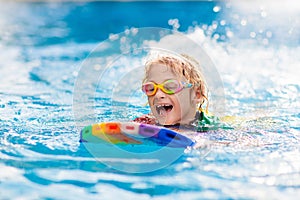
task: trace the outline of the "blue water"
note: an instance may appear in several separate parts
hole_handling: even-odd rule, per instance
[[[299,16],[300,6],[291,1],[280,2],[248,3],[213,1],[195,2],[132,2],[120,3],[116,2],[66,3],[0,3],[0,79],[0,199],[111,199],[115,198],[130,199],[295,199],[300,195],[300,110],[299,99],[300,31]],[[196,136],[197,140],[206,142],[201,148],[186,151],[176,161],[158,170],[142,173],[129,173],[108,166],[106,162],[99,162],[79,140],[79,130],[73,105],[74,87],[84,60],[102,41],[112,38],[121,32],[144,27],[156,27],[179,31],[199,44],[210,57],[220,76],[224,90],[226,115],[239,117],[234,124],[235,130],[224,130]],[[98,85],[94,103],[91,108],[95,110],[95,121],[119,119],[124,120],[133,118],[147,112],[148,108],[141,105],[146,99],[140,101],[133,98],[129,102],[114,98]],[[129,170],[144,166],[131,160],[119,160],[124,168]],[[132,63],[122,62],[130,68]]]

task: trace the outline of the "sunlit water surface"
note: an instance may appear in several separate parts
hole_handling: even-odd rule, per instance
[[[213,199],[217,198],[252,199],[297,199],[300,193],[300,117],[299,94],[300,36],[299,14],[300,6],[291,3],[259,4],[212,2],[184,3],[49,3],[6,3],[2,2],[0,6],[0,79],[0,199],[113,199],[119,197],[123,199]],[[181,30],[186,35],[200,44],[215,64],[223,82],[226,101],[226,114],[230,116],[238,116],[240,120],[234,124],[236,130],[223,130],[200,136],[210,141],[209,145],[196,150],[188,151],[174,163],[160,170],[149,173],[132,174],[117,171],[96,160],[79,141],[79,131],[75,123],[72,109],[74,84],[84,58],[103,40],[133,27],[139,28],[148,26]],[[113,120],[114,116],[107,105],[110,98],[104,91],[98,91],[100,96],[96,100],[97,104],[96,109],[100,120]],[[122,109],[124,103],[116,102],[120,108],[116,116],[132,119],[148,111],[148,107],[138,106],[139,109],[130,113]],[[150,4],[158,7],[150,10],[144,4]]]

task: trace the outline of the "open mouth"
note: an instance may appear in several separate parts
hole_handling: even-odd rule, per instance
[[[161,104],[163,105],[158,105],[156,106],[156,110],[159,115],[164,115],[171,111],[173,108],[174,107],[170,104]]]

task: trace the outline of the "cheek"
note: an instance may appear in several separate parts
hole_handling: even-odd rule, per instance
[[[174,111],[177,112],[181,113],[182,110],[187,104],[186,98],[183,96],[176,96],[174,95],[172,99],[172,101],[174,105]]]
[[[148,103],[151,107],[152,106],[154,101],[154,97],[152,96],[153,97],[148,97]]]
[[[154,114],[155,112],[155,108],[153,107],[154,103],[152,102],[154,102],[153,97],[151,98],[152,97],[148,98],[148,103],[150,107],[151,112]]]
[[[177,95],[177,100],[181,107],[182,106],[186,106],[192,103],[191,94],[190,92],[186,90],[187,91],[183,91]]]

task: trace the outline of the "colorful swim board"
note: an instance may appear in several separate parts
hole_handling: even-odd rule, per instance
[[[100,122],[102,123],[93,124],[85,127],[81,130],[80,137],[80,142],[87,143],[107,143],[119,145],[156,145],[172,147],[183,148],[194,145],[193,141],[187,137],[173,130],[158,126],[146,124],[142,124],[133,122]]]

